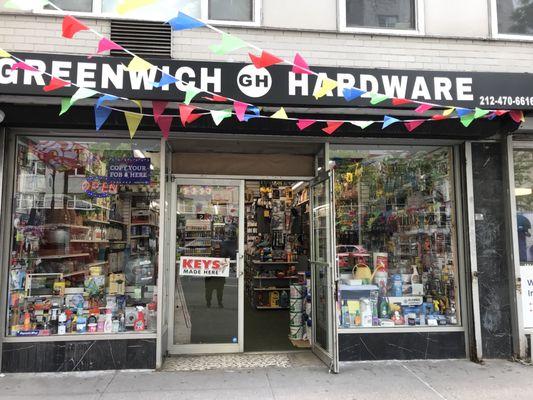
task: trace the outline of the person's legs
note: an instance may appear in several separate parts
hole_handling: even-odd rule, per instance
[[[217,299],[219,307],[223,308],[223,296],[225,283],[225,279],[223,278],[218,278],[217,281],[217,285],[216,289],[217,295]]]
[[[215,289],[211,279],[209,278],[205,278],[205,294],[206,306],[209,307],[211,306],[211,302],[213,290]],[[217,292],[217,298],[218,296],[218,290]]]

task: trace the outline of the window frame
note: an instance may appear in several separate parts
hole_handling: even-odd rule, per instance
[[[102,13],[102,0],[92,0],[93,7],[93,12],[84,12],[66,11],[62,12],[55,10],[50,10],[40,7],[33,10],[33,14],[56,15],[69,15],[97,19],[114,19],[137,20],[141,20],[161,22],[159,19],[141,18],[126,16],[110,13]],[[242,21],[220,20],[209,19],[209,0],[200,0],[200,18],[204,21],[210,24],[224,26],[234,26],[261,27],[262,17],[262,0],[251,0],[253,9],[252,12],[253,21]]]
[[[424,2],[424,0],[414,0],[414,29],[396,29],[377,27],[351,27],[347,25],[346,0],[337,0],[338,6],[338,26],[340,32],[353,33],[379,34],[384,35],[409,36],[420,36],[425,34]]]
[[[533,41],[533,34],[518,34],[500,33],[498,26],[498,21],[497,0],[489,0],[489,30],[491,38],[495,39],[517,41]]]

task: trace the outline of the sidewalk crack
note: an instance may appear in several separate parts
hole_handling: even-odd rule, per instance
[[[448,400],[446,397],[437,390],[429,383],[409,368],[404,364],[401,366],[405,369],[410,373],[420,382],[428,388],[437,395],[440,399],[444,400]]]

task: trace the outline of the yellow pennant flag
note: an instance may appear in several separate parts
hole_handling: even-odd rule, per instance
[[[321,88],[313,94],[316,99],[318,99],[326,95],[331,91],[337,87],[338,85],[337,81],[331,79],[326,77],[323,81],[322,84]]]
[[[139,108],[141,114],[143,110],[142,106],[142,102],[139,100],[130,100],[134,103],[139,107]]]
[[[139,57],[135,56],[130,62],[128,66],[126,68],[127,71],[140,72],[146,71],[154,67],[152,64],[143,59]]]
[[[128,127],[130,134],[130,138],[133,139],[135,135],[143,117],[143,115],[138,113],[130,112],[125,112],[125,116]]]
[[[449,108],[443,111],[442,115],[444,116],[448,116],[450,115],[455,111],[455,107],[451,107],[453,108]]]
[[[288,117],[283,107],[281,107],[277,112],[270,116],[272,117],[269,118],[278,119],[284,119],[284,120],[288,119]]]
[[[11,57],[11,54],[1,48],[0,49],[0,58],[7,58]]]
[[[123,15],[129,12],[134,10],[148,5],[153,4],[157,1],[155,0],[124,0],[117,6],[116,10],[118,14]]]

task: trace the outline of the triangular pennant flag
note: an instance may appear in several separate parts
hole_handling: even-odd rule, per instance
[[[170,127],[171,127],[173,121],[173,117],[172,116],[168,116],[164,115],[166,116],[160,116],[156,121],[165,139],[168,139],[170,131]]]
[[[210,97],[204,96],[203,98],[210,101],[217,102],[226,102],[228,99],[226,97],[214,94],[212,97]]]
[[[333,134],[340,126],[344,124],[344,121],[327,121],[327,127],[322,129],[322,131],[323,131],[329,135]]]
[[[123,15],[129,12],[148,5],[152,4],[156,2],[156,0],[123,0],[121,4],[119,4],[116,8],[116,10],[119,15]]]
[[[187,85],[187,88],[184,103],[188,105],[192,101],[195,96],[202,92],[202,90],[191,85]]]
[[[262,56],[258,57],[250,53],[249,54],[251,60],[255,67],[259,69],[262,68],[266,68],[273,65],[278,64],[283,62],[283,60],[263,50],[261,55]]]
[[[143,116],[142,114],[128,111],[124,113],[126,120],[131,139],[133,139],[142,120]]]
[[[210,112],[213,120],[216,126],[217,126],[225,119],[231,117],[232,113],[231,109],[227,109],[229,110],[211,110]]]
[[[163,87],[178,82],[178,80],[174,77],[165,73],[163,73],[161,80],[158,82],[152,83],[153,86],[157,88]]]
[[[492,121],[493,120],[497,117],[497,116],[496,112],[492,112],[487,118]]]
[[[433,106],[429,104],[423,103],[425,104],[420,104],[414,111],[418,113],[423,113],[433,108]]]
[[[360,97],[367,92],[364,91],[359,89],[353,88],[346,88],[344,89],[343,90],[343,95],[346,101],[351,101],[356,99]]]
[[[270,118],[277,119],[284,119],[284,120],[288,119],[288,117],[283,107],[281,107],[277,112],[270,116]]]
[[[201,117],[202,114],[192,114],[196,107],[188,105],[180,104],[179,106],[180,118],[183,126],[186,126],[187,123],[190,123]]]
[[[514,122],[518,123],[526,121],[523,113],[521,110],[511,110],[509,113],[510,117],[512,118]]]
[[[413,131],[415,129],[425,122],[425,120],[415,120],[417,121],[412,121],[404,122],[404,124],[406,128],[409,132]]]
[[[450,107],[452,108],[449,108],[443,111],[442,115],[446,117],[450,116],[455,110],[455,107]]]
[[[247,122],[251,119],[256,118],[260,116],[260,111],[259,107],[255,106],[249,105],[247,109],[247,112],[244,116],[244,121]],[[248,114],[250,113],[252,113],[253,114]]]
[[[141,58],[135,55],[126,68],[127,71],[140,72],[146,71],[154,67],[152,64]]]
[[[508,110],[496,110],[495,112],[497,116],[501,116],[505,114],[511,112]]]
[[[27,11],[31,11],[42,8],[50,2],[47,0],[8,0],[3,6],[8,9],[13,9]]]
[[[59,116],[61,116],[67,112],[69,110],[73,103],[72,104],[71,99],[67,98],[62,98],[61,101],[61,110],[59,114]]]
[[[310,119],[299,119],[297,123],[297,125],[300,131],[304,130],[305,129],[310,126],[316,122],[316,120]]]
[[[75,93],[70,100],[71,104],[73,104],[77,101],[82,99],[89,98],[97,94],[98,94],[98,92],[94,90],[87,88],[80,87]]]
[[[215,54],[219,55],[223,55],[235,50],[237,50],[248,46],[248,44],[239,38],[223,32],[222,36],[222,40],[220,44],[211,45],[210,48]]]
[[[399,98],[392,98],[392,103],[394,106],[405,105],[403,104],[408,104],[412,103],[412,101],[407,99]]]
[[[11,66],[11,70],[16,70],[20,69],[23,70],[34,71],[32,72],[38,71],[36,67],[31,66],[24,62],[20,61],[21,62],[17,62]]]
[[[104,37],[99,42],[98,46],[97,53],[101,53],[105,51],[114,50],[124,50],[124,48],[116,43],[109,39]]]
[[[96,130],[99,131],[108,118],[112,111],[110,108],[104,107],[97,107],[96,104],[94,108],[95,116],[95,120]]]
[[[351,125],[352,124],[356,126],[357,126],[362,129],[366,129],[369,126],[375,122],[376,121],[351,121]]]
[[[456,112],[459,117],[462,117],[469,114],[473,112],[473,110],[465,108],[456,108]]]
[[[338,85],[337,81],[326,77],[323,81],[320,89],[316,91],[313,95],[316,99],[318,99],[325,96],[334,89],[338,86]]]
[[[476,106],[474,114],[474,118],[476,119],[480,118],[484,116],[490,112],[489,110],[485,110],[477,107]]]
[[[154,119],[157,122],[159,118],[160,118],[167,107],[168,103],[167,101],[152,101],[152,107],[153,111]]]
[[[391,125],[395,123],[400,122],[400,120],[396,118],[388,116],[384,116],[383,124],[382,129],[384,129]]]
[[[461,123],[466,127],[467,127],[473,122],[475,118],[473,113],[471,113],[466,115],[465,115],[460,118]]]
[[[70,85],[70,83],[58,78],[52,77],[52,78],[49,84],[44,87],[43,89],[45,92],[49,92],[57,90],[66,86]]]
[[[436,120],[443,120],[448,118],[447,116],[439,114],[436,114],[432,116],[431,119]]]
[[[11,54],[1,48],[0,49],[0,58],[7,58],[11,57]]]
[[[308,63],[306,61],[299,53],[296,53],[293,63],[292,71],[293,73],[306,74],[311,74],[311,72],[309,69]]]
[[[72,39],[76,33],[81,31],[90,30],[90,28],[81,22],[73,16],[68,15],[64,17],[62,25],[62,36],[66,38]]]
[[[172,30],[177,31],[191,29],[200,27],[205,26],[205,23],[195,18],[183,13],[184,12],[179,12],[177,17],[172,19],[167,22],[171,26]]]
[[[234,103],[234,109],[238,120],[242,122],[243,120],[244,122],[244,116],[248,107],[248,104],[242,102],[236,101]]]
[[[97,101],[95,105],[97,109],[98,108],[101,107],[102,104],[106,101],[114,101],[118,100],[118,97],[113,95],[106,94],[106,95],[101,96]]]
[[[372,93],[371,96],[370,104],[372,105],[376,105],[388,99],[389,99],[389,97],[385,95],[383,95]]]

